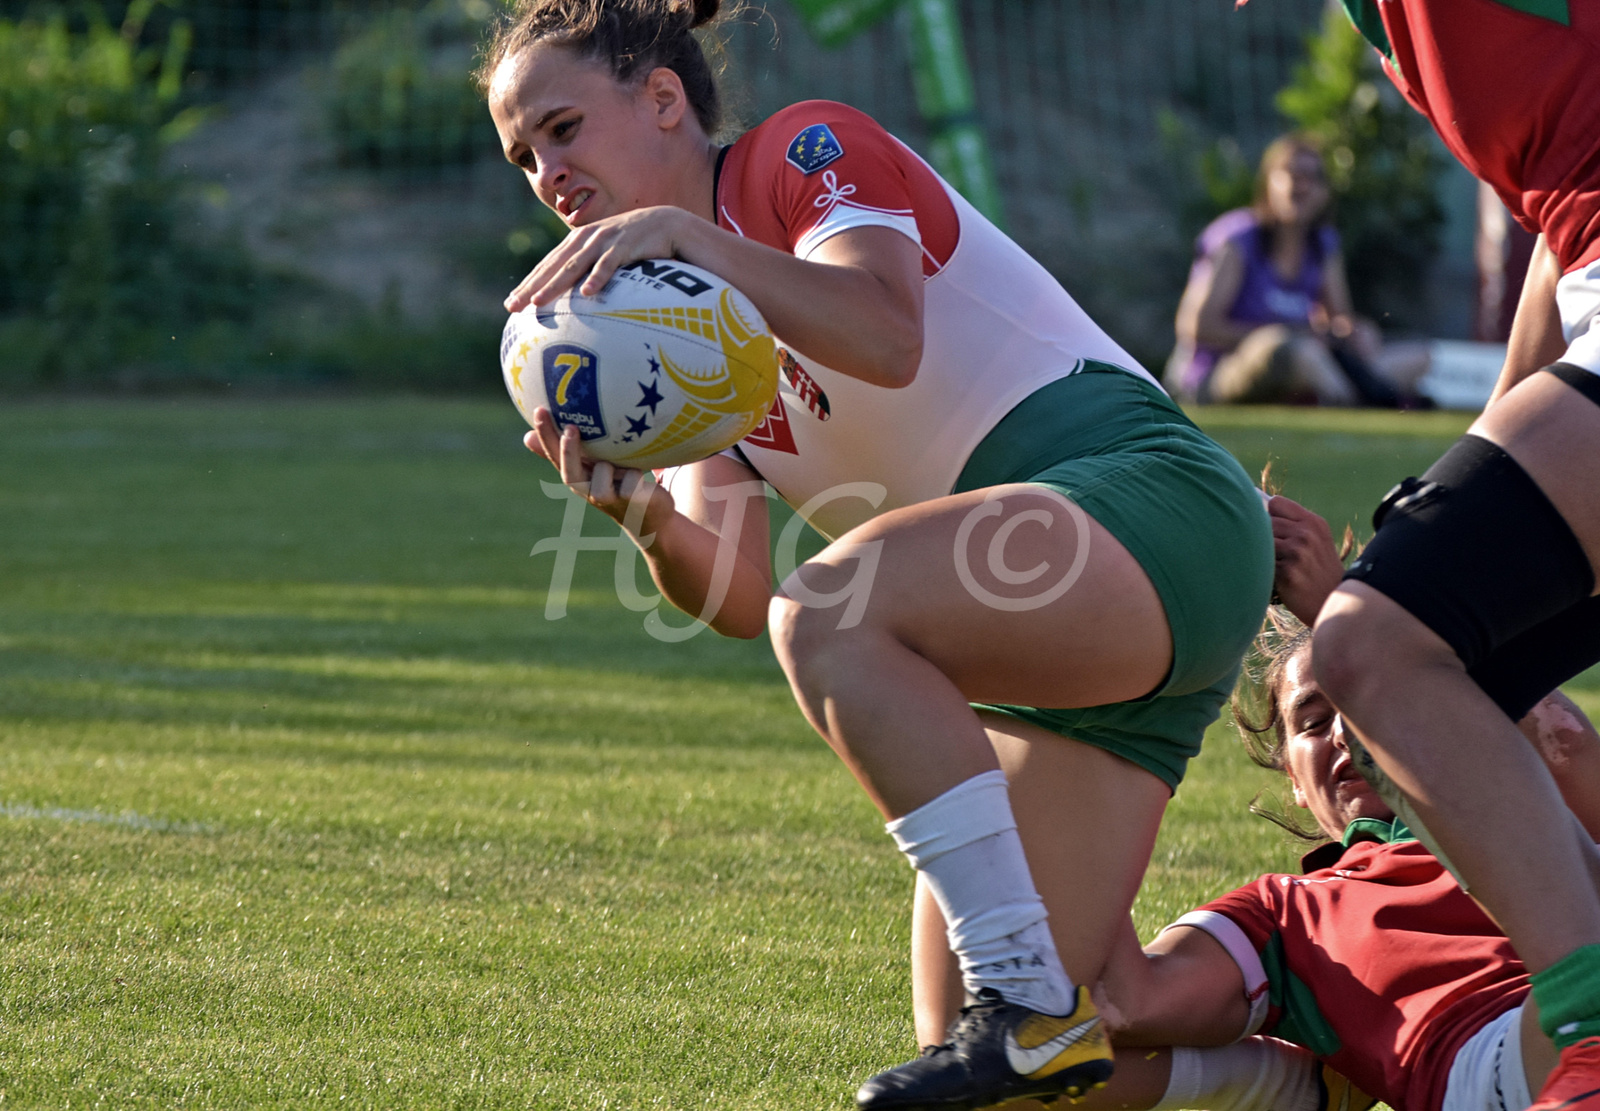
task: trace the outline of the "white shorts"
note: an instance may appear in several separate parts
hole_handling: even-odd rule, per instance
[[[1525,1111],[1533,1102],[1523,1066],[1521,1047],[1521,1020],[1523,1008],[1519,1006],[1489,1022],[1460,1048],[1450,1070],[1441,1111]]]
[[[1581,367],[1600,375],[1600,260],[1562,276],[1557,285],[1556,300],[1565,339],[1570,346],[1561,361]]]

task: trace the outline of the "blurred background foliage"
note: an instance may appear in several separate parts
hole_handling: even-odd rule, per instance
[[[340,0],[0,0],[0,389],[339,386],[498,390],[499,299],[563,233],[500,158],[492,127],[469,76],[491,0],[431,0],[419,5]],[[1236,15],[1171,0],[970,0],[962,8],[981,110],[999,169],[1009,228],[1137,356],[1154,365],[1164,357],[1193,234],[1216,213],[1248,199],[1255,156],[1287,125],[1317,134],[1329,151],[1352,276],[1364,310],[1420,329],[1429,323],[1424,280],[1437,248],[1441,213],[1433,187],[1440,166],[1423,122],[1395,97],[1351,28],[1317,0],[1252,5]],[[923,143],[898,30],[891,21],[830,52],[806,37],[783,0],[772,0],[725,31],[728,96],[743,126],[790,101],[824,95],[862,106],[915,146]]]
[[[498,145],[495,130],[470,76],[477,41],[492,10],[486,0],[471,0],[467,3],[435,2],[420,10],[398,8],[380,13],[339,47],[331,60],[323,89],[323,106],[341,164],[379,170],[426,171],[437,167],[470,164]]]
[[[199,125],[205,109],[181,103],[181,78],[191,40],[189,24],[175,20],[161,42],[142,44],[143,26],[152,4],[139,0],[114,27],[93,9],[78,29],[59,11],[41,19],[0,22],[0,193],[12,224],[0,241],[0,345],[9,377],[46,381],[83,378],[152,346],[159,331],[182,323],[239,321],[251,315],[248,293],[255,278],[247,255],[225,243],[198,246],[180,232],[181,191],[163,163],[163,148]]]

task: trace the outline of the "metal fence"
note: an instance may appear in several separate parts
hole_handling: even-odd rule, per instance
[[[261,296],[263,265],[278,285],[311,282],[406,318],[492,316],[498,294],[547,240],[519,174],[497,161],[492,129],[466,78],[490,0],[436,0],[410,7],[321,0],[116,0],[103,10],[106,51],[128,45],[134,93],[94,67],[83,43],[93,29],[81,5],[50,7],[37,0],[0,0],[0,107],[0,374],[23,334],[48,344],[48,331],[6,330],[7,322],[48,317],[104,301],[116,268],[88,261],[124,240],[131,311],[156,314],[184,300],[185,328],[250,307],[207,296],[236,278]],[[982,128],[994,157],[1008,229],[1137,355],[1158,360],[1170,342],[1170,321],[1194,228],[1184,217],[1196,186],[1179,153],[1183,144],[1230,136],[1248,159],[1282,126],[1272,105],[1323,12],[1323,0],[1257,0],[1236,11],[1232,0],[964,0],[961,11]],[[735,116],[749,125],[784,104],[811,97],[843,100],[868,112],[920,150],[928,139],[915,109],[903,34],[890,21],[831,51],[816,45],[783,0],[748,8],[724,29],[728,89]],[[188,245],[170,254],[159,305],[138,300],[157,287],[134,273],[163,229]],[[192,246],[199,241],[231,244],[225,261]],[[137,197],[125,196],[141,172],[158,174]],[[77,46],[46,43],[51,22]],[[54,93],[32,83],[53,64]],[[109,323],[102,357],[120,357]],[[198,292],[179,280],[190,271],[202,278]],[[126,230],[140,223],[151,229],[143,241]],[[178,340],[177,324],[152,326]]]
[[[1259,0],[1237,9],[1232,0],[964,0],[962,10],[967,49],[978,93],[978,113],[993,154],[1009,231],[1136,354],[1157,361],[1171,343],[1171,315],[1188,264],[1196,184],[1184,149],[1220,137],[1237,145],[1248,162],[1285,124],[1273,106],[1274,92],[1287,83],[1326,7],[1321,0]],[[903,34],[886,24],[833,51],[817,48],[785,6],[770,3],[764,16],[735,25],[727,40],[734,88],[744,88],[749,122],[799,98],[817,97],[844,101],[865,110],[920,151],[927,138],[915,111]]]

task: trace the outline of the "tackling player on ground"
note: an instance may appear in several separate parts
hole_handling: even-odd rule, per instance
[[[1545,692],[1600,659],[1600,606],[1593,600],[1600,549],[1600,148],[1600,2],[1581,0],[1344,0],[1356,25],[1382,53],[1391,77],[1467,167],[1494,187],[1519,221],[1542,235],[1514,324],[1508,360],[1490,406],[1462,440],[1423,476],[1398,486],[1378,509],[1376,536],[1319,615],[1313,653],[1317,677],[1377,762],[1372,774],[1391,805],[1437,848],[1503,928],[1530,971],[1543,1029],[1564,1052],[1535,1107],[1600,1107],[1600,854],[1565,806],[1547,768],[1513,725]]]
[[[1079,1103],[1080,1111],[1363,1111],[1377,1099],[1401,1111],[1523,1111],[1556,1062],[1556,1048],[1539,1028],[1525,969],[1503,934],[1355,771],[1342,722],[1312,675],[1310,630],[1297,617],[1275,610],[1258,644],[1262,671],[1235,699],[1235,718],[1252,759],[1285,775],[1295,805],[1310,811],[1316,831],[1262,806],[1256,811],[1305,838],[1327,840],[1303,859],[1303,875],[1265,875],[1181,917],[1140,953],[1130,929],[1109,968],[1102,987],[1120,1056],[1112,1084]],[[1575,704],[1556,691],[1519,723],[1589,835],[1600,830],[1600,736]],[[1314,618],[1343,571],[1324,520],[1285,497],[1270,502],[1278,554],[1277,590],[1293,613]]]
[[[717,144],[717,87],[691,30],[717,15],[716,0],[524,0],[494,35],[481,74],[505,153],[572,231],[508,299],[508,308],[547,303],[569,288],[597,294],[619,265],[672,256],[719,274],[755,302],[781,343],[784,374],[778,405],[738,450],[652,478],[583,459],[577,434],[538,412],[528,444],[559,466],[565,481],[633,532],[665,597],[725,633],[752,637],[767,628],[802,710],[868,791],[927,894],[917,914],[936,923],[959,961],[969,1005],[932,1053],[869,1080],[857,1095],[863,1108],[982,1108],[1022,1096],[1081,1092],[1111,1074],[1110,1049],[1088,994],[1130,910],[1166,803],[1228,691],[1270,592],[1272,555],[1268,521],[1249,478],[1043,270],[870,118],[842,105],[814,101],[787,108],[725,148]],[[763,479],[834,543],[772,592]]]

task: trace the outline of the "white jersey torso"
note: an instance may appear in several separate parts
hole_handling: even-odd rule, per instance
[[[1051,275],[939,178],[919,157],[862,113],[831,102],[804,102],[778,113],[733,144],[722,161],[717,188],[718,225],[806,259],[829,237],[859,226],[886,226],[903,232],[924,249],[924,351],[915,381],[900,390],[870,385],[823,366],[779,338],[783,372],[779,396],[765,423],[738,445],[747,461],[822,534],[834,538],[879,513],[949,494],[974,448],[1013,407],[1039,388],[1080,368],[1086,359],[1110,363],[1155,382],[1135,360],[1094,323]]]

